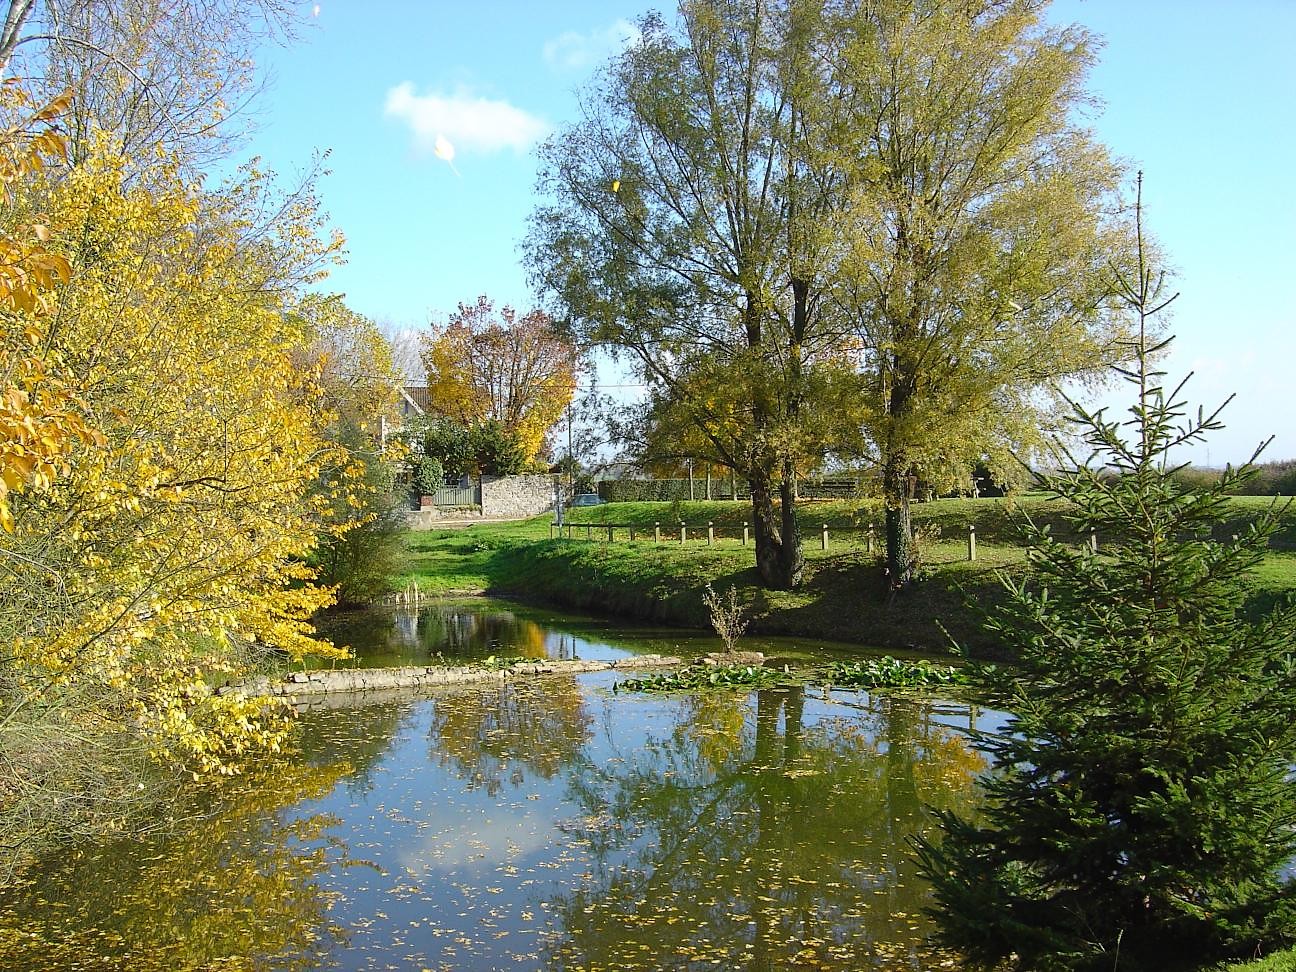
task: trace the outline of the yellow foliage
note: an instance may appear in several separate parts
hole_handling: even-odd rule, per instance
[[[71,267],[66,257],[49,249],[50,230],[40,219],[12,220],[14,184],[42,172],[49,158],[63,155],[63,140],[49,125],[67,105],[68,94],[34,111],[28,98],[12,79],[0,85],[0,196],[6,217],[0,231],[0,529],[9,534],[14,530],[9,495],[27,489],[46,489],[64,466],[64,458],[76,441],[93,442],[98,438],[78,413],[75,397],[57,373],[57,360],[41,353],[46,340],[46,318],[54,308],[54,286],[70,279]]]
[[[377,441],[377,426],[380,418],[395,423],[400,416],[397,408],[398,390],[403,380],[395,367],[391,347],[373,322],[346,307],[340,296],[307,295],[293,310],[306,324],[306,343],[297,353],[298,367],[316,369],[322,393],[331,412],[345,420],[373,428],[373,438]]]
[[[157,757],[196,772],[233,772],[247,751],[278,748],[286,731],[285,713],[262,701],[214,695],[211,685],[244,672],[257,653],[274,649],[296,658],[336,651],[314,639],[308,618],[331,599],[330,591],[313,586],[306,559],[315,542],[317,517],[330,498],[309,492],[321,468],[335,461],[335,450],[321,433],[329,419],[315,370],[296,367],[292,356],[306,335],[301,319],[287,312],[291,286],[338,245],[319,242],[308,212],[288,205],[284,222],[265,231],[260,222],[267,203],[265,181],[254,174],[228,191],[200,196],[165,159],[151,170],[148,187],[123,179],[124,162],[103,139],[87,162],[38,192],[49,213],[50,247],[74,268],[44,340],[99,434],[94,442],[64,439],[61,474],[18,502],[0,584],[0,630],[12,638],[6,720],[27,705],[47,707],[69,698],[145,732]]]
[[[541,311],[532,311],[520,317],[506,304],[496,318],[493,301],[482,295],[473,306],[461,304],[446,326],[425,339],[422,358],[427,375],[430,403],[433,410],[466,426],[494,419],[516,435],[527,462],[534,461],[543,448],[546,435],[562,415],[575,393],[578,356],[574,343],[554,329],[553,322]]]
[[[286,759],[238,781],[220,781],[166,808],[172,822],[146,851],[107,854],[112,880],[104,881],[105,858],[79,851],[58,855],[41,882],[13,887],[0,918],[0,951],[9,967],[56,969],[128,967],[136,972],[264,968],[249,956],[277,956],[276,969],[314,969],[340,932],[328,918],[332,897],[320,877],[351,862],[347,851],[322,839],[333,819],[326,815],[305,816],[285,810],[307,801],[323,799],[353,767],[343,758],[320,763]],[[202,804],[219,799],[220,813],[202,812]],[[74,896],[79,907],[51,907]]]

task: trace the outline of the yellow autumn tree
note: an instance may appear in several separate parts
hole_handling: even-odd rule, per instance
[[[534,461],[544,448],[546,436],[571,401],[575,391],[579,356],[573,341],[558,331],[544,311],[534,310],[520,317],[508,304],[496,315],[493,301],[483,295],[473,305],[460,304],[445,326],[435,330],[425,341],[422,355],[427,377],[431,409],[466,426],[494,420],[516,436],[527,462]]]
[[[262,654],[273,651],[292,657],[333,651],[314,639],[308,618],[331,600],[331,591],[314,585],[307,562],[328,497],[313,489],[323,468],[339,458],[323,432],[330,420],[315,370],[297,367],[293,355],[306,338],[305,322],[289,311],[299,284],[312,277],[341,243],[322,239],[310,193],[271,200],[266,177],[250,169],[220,192],[196,192],[169,159],[158,159],[146,179],[124,179],[125,162],[104,137],[86,163],[29,187],[5,212],[7,225],[23,226],[42,213],[50,252],[67,262],[69,280],[59,291],[57,313],[40,318],[40,307],[7,309],[15,322],[40,322],[45,360],[54,362],[97,438],[72,437],[45,489],[10,495],[14,529],[0,544],[0,747],[0,814],[74,812],[87,781],[60,775],[61,768],[94,762],[79,757],[87,745],[104,754],[148,750],[154,760],[195,773],[234,772],[250,752],[279,748],[287,730],[286,712],[264,700],[213,692],[215,684],[243,676]],[[264,213],[280,213],[267,227]]]
[[[394,365],[391,346],[372,321],[346,307],[340,296],[308,295],[294,310],[306,326],[307,343],[297,353],[298,367],[316,374],[331,421],[325,432],[335,447],[335,461],[322,467],[316,489],[325,501],[318,547],[312,559],[321,581],[335,588],[340,605],[369,603],[392,589],[394,578],[400,573],[405,525],[405,494],[396,487],[396,474],[408,455],[402,443],[386,434],[397,421],[396,401],[402,380]]]

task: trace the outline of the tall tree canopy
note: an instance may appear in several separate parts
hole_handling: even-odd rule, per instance
[[[803,167],[799,113],[807,95],[814,24],[784,3],[683,3],[677,31],[652,16],[642,23],[642,41],[608,67],[584,101],[584,119],[543,146],[541,186],[555,201],[536,212],[529,250],[536,278],[557,300],[565,320],[587,341],[629,353],[650,389],[657,427],[678,424],[680,450],[734,469],[747,479],[751,489],[757,565],[766,584],[783,587],[799,585],[803,567],[794,510],[797,470],[808,449],[803,427],[808,374],[834,363],[841,335],[822,314],[820,267],[828,250],[815,227],[830,195]]]
[[[543,451],[548,433],[570,403],[575,391],[579,357],[573,341],[557,331],[544,311],[534,310],[520,316],[507,304],[497,314],[492,300],[483,295],[472,305],[461,304],[444,327],[436,329],[424,343],[423,360],[427,375],[431,409],[464,425],[494,422],[516,436],[527,462],[532,461]]]
[[[893,588],[909,582],[914,563],[908,505],[915,481],[956,484],[983,455],[1000,474],[1019,467],[1010,456],[1029,454],[1062,413],[1055,383],[1094,375],[1116,359],[1122,328],[1107,305],[1110,264],[1129,252],[1129,226],[1117,199],[1120,171],[1077,123],[1084,76],[1092,61],[1092,40],[1080,27],[1045,28],[1040,0],[957,4],[936,0],[880,0],[839,10],[824,53],[835,101],[822,126],[822,146],[850,172],[850,202],[837,229],[840,258],[833,271],[833,299],[857,334],[863,426],[882,471],[887,510],[888,563]]]
[[[169,193],[122,188],[123,168],[109,151],[48,188],[52,242],[74,267],[46,341],[102,443],[75,448],[65,457],[63,473],[45,491],[16,498],[13,531],[4,548],[0,627],[11,650],[5,661],[5,705],[34,711],[83,707],[78,717],[101,718],[97,703],[107,696],[153,736],[155,751],[196,770],[220,768],[244,746],[234,725],[248,717],[237,698],[210,696],[204,673],[230,666],[253,645],[272,645],[297,654],[317,649],[307,619],[330,595],[311,586],[302,558],[315,543],[318,511],[308,489],[322,467],[339,461],[318,420],[325,410],[315,375],[295,368],[288,351],[306,335],[278,294],[278,263],[290,249],[309,262],[315,245],[276,234],[272,264],[240,246],[239,235],[265,197],[203,199],[192,194],[174,171]]]
[[[1042,0],[996,2],[764,0],[755,4],[694,0],[681,4],[678,28],[648,18],[639,44],[609,65],[585,99],[584,118],[543,147],[541,187],[554,201],[536,211],[529,252],[535,275],[582,338],[630,353],[650,387],[655,429],[674,427],[679,450],[739,469],[751,485],[758,566],[767,584],[798,584],[801,568],[793,507],[798,472],[827,453],[857,449],[881,466],[887,490],[890,583],[903,587],[914,569],[908,498],[916,477],[939,478],[982,457],[1030,446],[1051,412],[1048,382],[1094,372],[1113,358],[1099,270],[1123,244],[1115,197],[1120,172],[1074,121],[1091,55],[1089,38],[1079,29],[1052,30],[1041,25]]]
[[[187,167],[195,167],[226,154],[240,140],[248,120],[244,114],[237,129],[231,124],[261,87],[253,57],[258,45],[292,36],[295,16],[293,0],[9,0],[0,3],[0,69],[26,78],[34,97],[44,102],[69,89],[76,95],[63,117],[71,159],[82,162],[92,150],[96,131],[110,131],[118,138],[130,172],[141,171],[159,148],[182,158]]]

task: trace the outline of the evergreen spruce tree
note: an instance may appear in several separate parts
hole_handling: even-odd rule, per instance
[[[1261,561],[1279,511],[1272,509],[1242,535],[1221,539],[1211,534],[1230,513],[1225,491],[1255,475],[1251,465],[1229,470],[1209,489],[1183,488],[1171,476],[1170,451],[1220,427],[1219,412],[1188,416],[1180,398],[1183,382],[1167,393],[1152,360],[1167,344],[1149,337],[1148,320],[1171,301],[1160,298],[1163,277],[1146,267],[1140,229],[1138,280],[1116,277],[1116,293],[1140,321],[1132,368],[1122,373],[1138,395],[1124,423],[1076,406],[1074,417],[1093,455],[1042,482],[1045,488],[1072,506],[1076,530],[1103,538],[1101,554],[1071,545],[1031,526],[1028,580],[1007,581],[1007,601],[989,624],[1015,652],[1016,664],[981,672],[982,687],[1014,714],[1009,734],[990,741],[994,765],[983,816],[974,822],[946,815],[943,840],[918,847],[939,906],[936,913],[947,941],[984,966],[1009,960],[1026,969],[1172,970],[1200,968],[1218,958],[1251,954],[1296,941],[1296,883],[1289,868],[1296,853],[1296,612],[1289,606],[1257,619],[1246,617],[1241,579]]]

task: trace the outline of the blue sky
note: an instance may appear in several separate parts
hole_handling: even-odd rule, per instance
[[[261,60],[274,79],[256,108],[257,130],[248,147],[286,178],[307,168],[314,151],[331,151],[320,192],[326,211],[348,238],[349,261],[328,283],[356,310],[394,327],[419,327],[483,293],[521,308],[533,303],[517,248],[534,204],[534,141],[577,117],[577,90],[596,65],[624,41],[634,19],[653,5],[622,0],[537,2],[491,0],[470,4],[425,0],[323,0],[302,5],[306,25],[296,45],[268,49]],[[1296,0],[1056,0],[1049,19],[1082,24],[1106,40],[1089,88],[1105,105],[1091,120],[1097,135],[1117,156],[1144,170],[1149,224],[1177,273],[1176,346],[1165,367],[1176,377],[1193,370],[1189,399],[1211,406],[1234,391],[1238,397],[1224,416],[1228,426],[1189,455],[1195,462],[1241,461],[1263,437],[1277,436],[1266,458],[1296,458],[1296,406],[1287,377],[1296,365],[1295,265],[1296,185],[1292,176],[1296,142]],[[453,167],[435,153],[438,133],[454,147]]]

